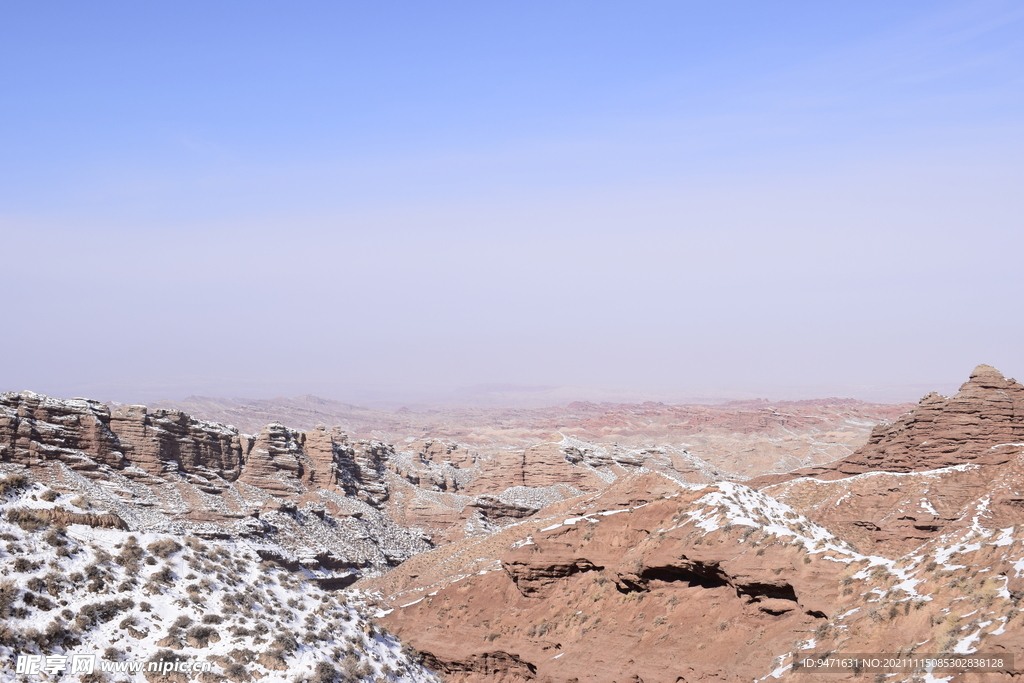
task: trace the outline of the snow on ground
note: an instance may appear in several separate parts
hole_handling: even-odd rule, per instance
[[[259,559],[255,545],[247,540],[205,540],[162,533],[142,533],[74,524],[56,527],[45,517],[53,509],[73,510],[74,504],[44,486],[8,476],[0,481],[0,682],[48,678],[43,674],[23,676],[15,672],[20,656],[22,665],[59,664],[53,657],[67,657],[66,668],[76,655],[93,655],[94,675],[67,675],[60,680],[78,681],[111,680],[104,671],[118,672],[118,681],[156,680],[152,671],[132,673],[132,667],[147,667],[150,660],[184,660],[235,681],[255,679],[298,681],[365,680],[422,683],[437,680],[397,640],[368,621],[343,592],[327,590],[309,570],[291,571]]]

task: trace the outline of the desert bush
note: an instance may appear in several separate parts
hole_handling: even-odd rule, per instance
[[[45,582],[46,592],[52,597],[57,597],[63,590],[67,582],[63,575],[50,571],[41,580]]]
[[[234,681],[244,681],[249,680],[250,677],[247,668],[242,664],[237,662],[225,667],[224,671],[226,676]]]
[[[220,615],[214,614],[207,614],[202,617],[202,623],[207,624],[214,624],[214,625],[222,623],[225,620]]]
[[[97,563],[93,562],[85,567],[84,572],[86,578],[91,580],[102,579],[106,577],[106,573]]]
[[[168,649],[161,649],[146,660],[147,665],[152,662],[182,662],[188,659],[186,656]]]
[[[14,508],[7,511],[7,519],[12,523],[16,524],[22,529],[29,532],[36,532],[48,527],[50,523],[48,518],[36,511],[25,508]]]
[[[103,602],[86,604],[80,608],[75,619],[75,625],[81,632],[99,624],[110,621],[120,613],[133,608],[135,604],[132,599],[126,597]]]
[[[24,557],[18,557],[13,563],[12,567],[15,572],[21,573],[25,573],[34,571],[40,567],[40,563],[32,561]]]
[[[19,590],[13,581],[8,581],[0,582],[0,619],[10,617],[10,609],[18,596]]]
[[[59,494],[51,489],[49,489],[40,494],[40,499],[47,502],[52,502],[56,500],[59,496]]]
[[[68,540],[65,535],[66,528],[56,527],[47,533],[43,540],[51,546],[59,548],[68,544]]]
[[[281,631],[276,634],[270,645],[271,648],[278,649],[288,653],[294,652],[298,648],[298,643],[295,637],[291,632]]]
[[[165,560],[172,555],[182,550],[183,546],[172,539],[168,538],[153,542],[147,546],[147,550],[151,553]]]
[[[184,539],[185,544],[192,550],[205,555],[209,552],[209,548],[201,542],[201,540],[195,537],[188,537]]]
[[[34,602],[36,608],[42,611],[47,612],[55,608],[57,603],[55,603],[47,597],[43,596],[36,596]]]
[[[362,662],[352,652],[345,657],[342,663],[342,672],[346,681],[354,681],[358,679],[357,670]]]
[[[0,480],[0,496],[5,496],[11,492],[27,488],[30,482],[27,476],[20,474],[12,474]]]
[[[329,662],[321,660],[316,665],[314,669],[313,680],[316,683],[334,683],[338,679],[340,672]]]
[[[21,649],[23,640],[20,631],[0,620],[0,645],[15,650]]]
[[[70,504],[81,509],[89,509],[91,505],[88,500],[81,495],[79,495],[70,501]]]
[[[47,625],[46,629],[42,634],[42,639],[44,642],[40,645],[40,649],[44,651],[52,651],[55,646],[71,647],[78,642],[70,628],[62,620],[56,619]]]
[[[124,544],[120,553],[114,559],[115,562],[130,572],[135,573],[139,571],[140,567],[140,562],[146,553],[138,543],[135,536],[129,536]]]
[[[197,625],[190,628],[186,633],[190,643],[192,643],[199,647],[205,647],[213,637],[217,635],[215,629],[206,625]],[[214,640],[219,640],[219,638],[214,638]]]
[[[193,619],[192,619],[186,615],[179,615],[173,624],[173,628],[180,628],[182,629],[187,628],[193,624]]]
[[[173,583],[175,575],[174,574],[170,567],[165,565],[151,576],[151,580],[169,585]]]
[[[888,577],[889,575],[889,571],[887,567],[883,565],[877,565],[871,569],[869,573],[870,578],[876,581],[879,581]]]

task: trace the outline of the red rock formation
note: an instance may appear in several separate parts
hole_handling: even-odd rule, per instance
[[[574,512],[568,523],[546,519],[523,523],[482,541],[467,541],[420,556],[382,578],[356,585],[388,593],[386,625],[427,655],[427,659],[452,681],[553,681],[706,680],[749,681],[770,671],[774,653],[790,648],[794,632],[811,632],[839,609],[839,578],[846,565],[807,555],[807,548],[759,530],[726,526],[708,531],[679,518],[713,489],[683,490],[657,475],[620,481]]]
[[[218,492],[223,489],[216,480],[233,481],[238,478],[243,460],[251,446],[250,440],[236,431],[218,424],[197,420],[179,411],[171,410],[158,410],[150,413],[144,405],[120,406],[110,415],[109,428],[116,435],[127,460],[152,475],[159,477],[171,472],[188,473],[197,478],[197,483]]]
[[[194,397],[179,403],[161,402],[160,406],[177,408],[206,418],[257,430],[274,419],[294,427],[308,429],[319,423],[338,424],[354,439],[380,439],[399,444],[409,437],[423,440],[407,448],[424,452],[424,459],[433,462],[449,461],[460,468],[507,469],[509,476],[496,471],[494,481],[514,481],[524,449],[552,440],[552,434],[569,434],[591,444],[616,444],[624,449],[669,448],[685,450],[716,467],[743,476],[753,476],[836,460],[862,446],[875,422],[895,419],[911,406],[884,405],[839,398],[789,402],[747,401],[713,405],[622,404],[581,402],[539,409],[463,408],[452,407],[394,411],[374,410],[308,396],[298,398],[251,401]],[[434,485],[427,476],[422,485],[429,490]],[[454,441],[461,445],[462,454],[451,449]]]
[[[834,479],[874,471],[907,472],[930,470],[972,462],[981,465],[1006,463],[1018,452],[1024,440],[1024,386],[1012,379],[1007,379],[996,369],[987,365],[978,365],[954,397],[948,398],[932,393],[924,397],[915,408],[892,424],[882,424],[875,427],[866,445],[850,455],[830,464],[796,470],[784,475],[770,475],[752,480],[754,486],[767,485],[808,475],[820,479]]]
[[[29,392],[0,394],[0,459],[32,466],[36,466],[48,461],[60,461],[86,474],[96,471],[98,464],[121,470],[128,465],[118,439],[109,429],[110,413],[108,408],[99,402],[83,399],[65,401]]]
[[[44,509],[36,512],[54,524],[64,526],[72,524],[81,524],[93,527],[110,528],[125,530],[130,528],[118,515],[108,514],[77,513],[58,508],[53,509]]]
[[[968,508],[985,495],[992,498],[984,514],[991,524],[1012,525],[1024,519],[1024,386],[986,365],[979,365],[952,399],[929,394],[911,411],[892,424],[876,427],[866,445],[851,455],[826,465],[802,469],[783,475],[769,475],[746,482],[789,503],[814,520],[838,532],[865,549],[880,547],[892,551],[908,551],[959,525],[968,524]]]

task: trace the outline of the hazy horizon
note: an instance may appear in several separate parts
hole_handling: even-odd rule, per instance
[[[419,391],[354,390],[334,395],[309,392],[269,395],[214,394],[198,392],[186,395],[151,393],[132,389],[105,394],[74,394],[66,392],[42,392],[28,387],[13,391],[33,391],[59,398],[87,398],[107,403],[131,404],[186,403],[191,400],[204,399],[247,402],[282,401],[310,397],[381,410],[410,409],[414,411],[447,408],[519,409],[557,407],[580,401],[602,404],[638,404],[649,402],[669,404],[721,404],[733,401],[766,401],[775,402],[826,399],[856,399],[871,403],[915,403],[928,393],[935,392],[949,396],[954,395],[961,383],[939,383],[884,385],[753,386],[732,388],[700,387],[674,391],[661,389],[491,384],[457,387],[451,390]]]
[[[914,402],[926,391],[955,391],[979,362],[1024,378],[1021,253],[1024,246],[1024,10],[1018,2],[912,2],[901,3],[671,3],[359,4],[45,2],[10,6],[1,27],[0,236],[6,286],[0,353],[0,389],[133,402],[208,396],[262,398],[311,394],[356,403],[444,398],[486,384],[560,388],[551,395],[768,398],[881,397]]]

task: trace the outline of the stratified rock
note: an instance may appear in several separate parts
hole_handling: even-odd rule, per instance
[[[30,392],[0,394],[0,460],[35,466],[51,461],[60,461],[88,475],[100,465],[122,470],[128,464],[119,440],[109,427],[110,409],[99,402],[85,399],[61,400]]]
[[[240,473],[242,462],[252,445],[249,439],[235,430],[216,423],[201,421],[177,410],[158,410],[151,413],[143,405],[120,406],[110,415],[109,428],[117,437],[127,459],[150,474],[159,477],[172,472],[192,473],[198,476],[208,475],[205,484],[216,486],[214,482],[218,478],[228,482],[236,480]]]
[[[988,499],[981,516],[992,524],[1011,526],[1024,520],[1024,386],[988,365],[979,365],[952,399],[928,393],[914,409],[891,424],[876,427],[866,445],[849,456],[826,465],[796,470],[787,474],[760,477],[747,482],[789,503],[817,522],[829,527],[864,549],[883,548],[887,551],[908,551],[955,528],[974,524],[972,509],[982,497]]]
[[[913,410],[899,418],[895,423],[878,425],[872,432],[867,444],[852,454],[830,464],[795,470],[785,475],[768,475],[751,480],[751,486],[769,485],[804,476],[833,479],[874,471],[907,472],[931,470],[968,463],[983,465],[1007,463],[1017,452],[1024,439],[1024,386],[988,365],[978,365],[954,397],[948,398],[932,393],[925,396]]]

